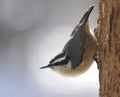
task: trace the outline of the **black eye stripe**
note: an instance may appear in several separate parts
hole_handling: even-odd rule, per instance
[[[59,62],[57,62],[51,65],[53,66],[57,66],[67,64],[69,60],[69,56],[67,55],[65,59]]]
[[[55,61],[57,59],[61,58],[65,56],[65,52],[61,53],[59,55],[55,56],[56,57],[52,59],[49,63],[51,63]]]

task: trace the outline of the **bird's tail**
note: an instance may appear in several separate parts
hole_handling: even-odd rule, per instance
[[[91,6],[88,11],[85,12],[82,18],[79,23],[73,31],[70,36],[72,36],[77,30],[77,28],[78,30],[81,24],[86,24],[88,20],[90,14],[94,7],[95,6]]]

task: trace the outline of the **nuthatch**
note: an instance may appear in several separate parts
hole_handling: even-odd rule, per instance
[[[70,39],[66,44],[63,49],[61,53],[60,53],[51,60],[47,66],[41,67],[41,69],[46,68],[51,68],[51,69],[60,73],[67,76],[76,76],[86,71],[91,65],[94,59],[95,53],[96,55],[97,48],[97,44],[96,40],[92,35],[90,32],[89,26],[88,23],[88,19],[91,12],[94,6],[91,6],[89,9],[83,16],[79,23],[73,31],[71,35],[71,37]]]

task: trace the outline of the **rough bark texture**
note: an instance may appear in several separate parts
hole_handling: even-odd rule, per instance
[[[98,65],[99,71],[100,89],[99,97],[120,97],[120,0],[99,0],[99,15],[98,26],[96,34],[97,39],[98,43],[99,60]]]

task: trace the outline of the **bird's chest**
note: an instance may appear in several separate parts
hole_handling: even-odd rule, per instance
[[[52,70],[66,76],[70,76],[70,74],[72,70],[71,62],[69,60],[68,64],[60,65],[62,66],[55,66],[51,67]]]

